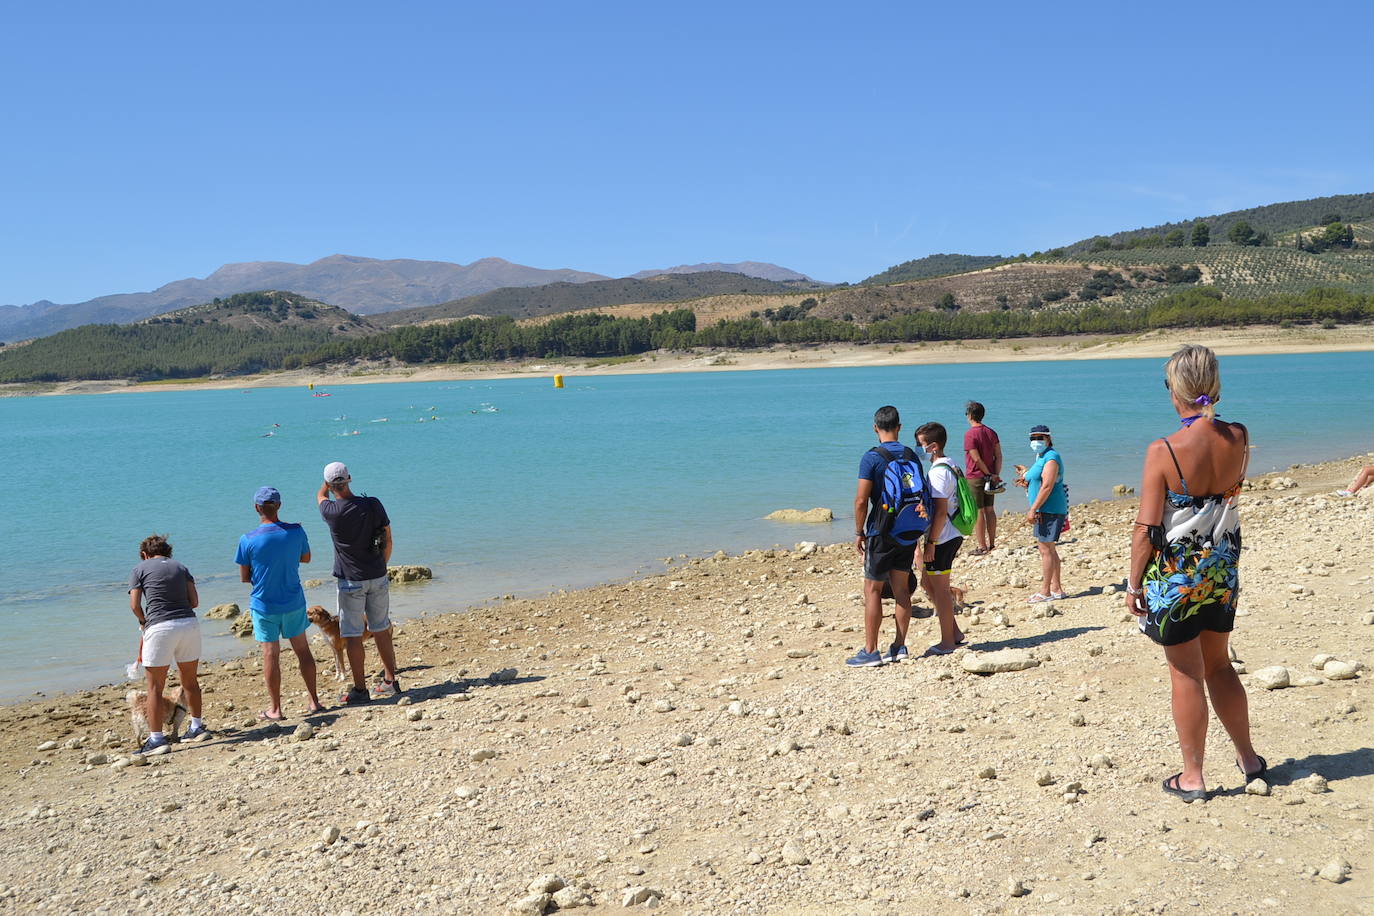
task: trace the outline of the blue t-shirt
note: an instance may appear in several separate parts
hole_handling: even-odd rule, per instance
[[[252,590],[249,608],[262,614],[277,615],[303,610],[307,604],[298,573],[301,556],[311,552],[304,527],[293,523],[273,522],[263,524],[242,536],[239,543],[235,561],[238,565],[251,567]]]
[[[877,516],[873,509],[882,493],[883,487],[882,474],[884,466],[879,457],[871,449],[863,454],[859,468],[858,479],[871,481],[873,486],[869,510],[865,524],[865,536],[874,536],[878,533]],[[906,446],[898,441],[879,443],[893,458],[900,458],[905,452]]]
[[[1046,450],[1026,472],[1028,501],[1033,505],[1041,489],[1045,463],[1054,460],[1057,464],[1057,473],[1051,493],[1039,510],[1043,513],[1064,515],[1068,514],[1067,492],[1065,486],[1065,468],[1060,455],[1055,449],[1051,448]]]

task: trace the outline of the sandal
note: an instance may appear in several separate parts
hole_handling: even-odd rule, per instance
[[[985,547],[980,547],[975,549],[971,552],[971,556],[982,556],[987,554],[991,551]]]
[[[923,654],[926,656],[943,656],[952,654],[958,647],[949,649],[941,648],[938,643],[927,648]]]
[[[1260,765],[1259,769],[1254,771],[1246,771],[1239,760],[1236,761],[1237,768],[1241,770],[1247,784],[1256,779],[1265,779],[1267,772],[1267,762],[1263,756],[1256,755]]]
[[[264,722],[279,723],[284,721],[286,717],[284,715],[272,716],[265,710],[259,712],[257,717],[259,721]]]
[[[1043,603],[1052,600],[1051,597],[1037,592],[1026,599],[1027,603]]]
[[[1205,788],[1190,790],[1183,789],[1179,783],[1181,772],[1164,780],[1162,784],[1163,791],[1169,794],[1177,796],[1186,803],[1191,803],[1195,801],[1206,801],[1210,795]]]
[[[1069,596],[1063,592],[1051,592],[1049,596],[1048,596],[1050,600],[1066,600]]]

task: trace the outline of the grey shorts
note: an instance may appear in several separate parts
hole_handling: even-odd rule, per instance
[[[392,626],[389,617],[389,581],[386,575],[368,580],[355,580],[337,579],[337,603],[341,636],[347,638],[364,636],[364,622],[367,630],[375,633],[387,630]]]

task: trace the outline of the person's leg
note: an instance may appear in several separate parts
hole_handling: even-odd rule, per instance
[[[1356,493],[1374,481],[1374,465],[1363,467],[1357,474],[1351,484],[1347,489],[1352,494]]]
[[[1049,568],[1047,579],[1051,589],[1044,594],[1064,594],[1061,578],[1062,563],[1055,543],[1050,543],[1044,546],[1048,548]]]
[[[291,637],[289,642],[298,660],[300,670],[309,698],[309,711],[316,712],[323,708],[318,698],[317,691],[317,665],[310,648],[307,636],[303,630]]]
[[[263,666],[264,679],[269,697],[269,706],[265,713],[272,718],[278,718],[282,717],[281,702],[280,644],[276,641],[262,642]]]
[[[1042,585],[1039,590],[1039,594],[1047,596],[1052,592],[1051,580],[1053,565],[1053,557],[1054,545],[1046,542],[1036,542],[1039,551],[1042,571]]]
[[[145,712],[150,732],[161,733],[164,727],[164,721],[162,709],[163,694],[170,665],[145,666],[147,689],[147,701],[145,707]]]
[[[365,652],[364,639],[361,635],[356,637],[345,637],[345,646],[352,678],[353,688],[360,690],[366,690],[365,668]]]
[[[895,603],[894,617],[895,635],[894,644],[899,647],[906,645],[907,635],[913,611],[910,581],[910,571],[905,569],[889,571],[889,580]]]
[[[865,578],[863,585],[864,605],[864,640],[865,652],[876,652],[882,617],[882,600],[883,582],[871,579]]]
[[[990,505],[980,512],[980,517],[984,522],[987,533],[987,546],[988,550],[996,549],[997,515],[994,507]]]
[[[1169,665],[1171,684],[1172,710],[1183,760],[1183,767],[1178,783],[1179,788],[1186,790],[1204,789],[1203,765],[1208,718],[1207,701],[1204,690],[1206,668],[1199,639],[1194,638],[1183,644],[1164,647],[1166,660]]]
[[[953,597],[950,591],[948,571],[940,574],[923,571],[921,583],[935,608],[940,629],[940,640],[937,645],[939,649],[952,651],[963,638],[954,617]]]
[[[983,553],[990,549],[987,521],[988,510],[982,507],[982,497],[976,497],[979,503],[979,509],[976,517],[975,526],[973,534],[977,553]],[[978,481],[970,481],[971,485],[981,490],[983,485],[982,480]]]
[[[367,691],[366,679],[364,638],[366,614],[366,598],[362,590],[362,583],[339,578],[337,597],[338,620],[341,636],[344,640],[354,689]]]
[[[389,580],[384,576],[368,582],[365,589],[365,610],[368,628],[372,632],[384,671],[384,682],[391,683],[396,680],[396,664],[393,640],[392,625],[389,616]]]
[[[1261,767],[1252,745],[1248,712],[1248,700],[1244,687],[1229,660],[1228,648],[1229,633],[1203,630],[1199,639],[1205,670],[1206,687],[1212,706],[1235,746],[1238,760],[1246,772],[1254,772]]]
[[[202,718],[202,692],[198,680],[198,659],[187,661],[178,661],[177,665],[182,696],[186,703],[192,717],[198,719]]]

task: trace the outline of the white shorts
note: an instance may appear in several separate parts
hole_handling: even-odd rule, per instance
[[[199,660],[201,653],[201,634],[199,620],[193,616],[157,623],[143,630],[142,645],[142,662],[145,667],[158,667]]]

